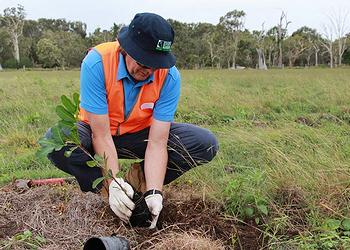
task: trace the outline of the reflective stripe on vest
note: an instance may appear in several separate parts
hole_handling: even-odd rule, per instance
[[[110,123],[110,130],[112,135],[121,135],[127,133],[134,133],[150,126],[152,121],[153,108],[160,95],[161,90],[168,73],[168,69],[159,69],[154,71],[154,81],[142,86],[138,95],[135,103],[130,112],[128,117],[125,117],[124,110],[124,90],[122,80],[117,81],[117,77],[119,58],[119,46],[118,42],[110,42],[101,44],[95,47],[95,50],[101,55],[105,79],[105,84],[107,96],[108,112]],[[82,108],[80,110],[79,119],[84,122],[89,123],[87,116],[87,112]]]

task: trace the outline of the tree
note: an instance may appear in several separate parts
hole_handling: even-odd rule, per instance
[[[4,26],[9,34],[11,38],[11,41],[13,45],[13,55],[19,65],[20,61],[19,41],[19,37],[22,35],[23,29],[24,21],[26,14],[23,6],[21,5],[16,6],[18,7],[6,8],[4,11],[4,16],[2,17],[2,21],[4,24]]]
[[[294,35],[289,37],[285,40],[285,44],[287,51],[287,56],[289,63],[289,67],[293,67],[295,62],[303,52],[306,48],[306,41],[301,35],[297,34]]]
[[[346,24],[348,13],[347,11],[343,13],[340,10],[338,14],[334,12],[328,16],[328,23],[323,25],[323,33],[324,41],[321,41],[323,46],[325,47],[329,55],[330,59],[330,67],[333,68],[335,60],[340,66],[342,63],[342,58],[344,53],[346,49],[346,44],[347,38],[346,34],[348,31],[347,22]],[[334,51],[337,50],[337,53]]]
[[[258,55],[258,68],[262,70],[267,70],[266,62],[265,57],[265,50],[264,45],[265,35],[264,24],[262,24],[262,29],[259,31],[253,31],[253,35],[256,41],[255,45],[256,51]]]
[[[266,32],[266,35],[264,41],[264,47],[266,48],[267,58],[267,66],[270,67],[275,66],[278,58],[278,49],[276,41],[277,41],[277,26],[273,27]]]
[[[37,53],[39,60],[40,64],[41,62],[44,68],[50,68],[61,65],[60,64],[60,59],[62,55],[62,51],[60,49],[52,40],[46,38],[40,39],[37,45]]]
[[[223,26],[227,32],[231,35],[231,39],[232,39],[230,48],[232,55],[231,53],[232,59],[232,68],[236,68],[236,58],[238,45],[240,37],[240,34],[244,26],[244,21],[245,15],[246,15],[244,11],[234,10],[229,12],[224,16],[220,18],[220,20],[219,25]]]
[[[107,30],[102,30],[101,32],[101,28],[96,28],[92,34],[91,33],[89,39],[91,47],[92,46],[95,46],[101,43],[115,41],[115,37],[114,37],[113,33]]]
[[[3,63],[8,60],[12,58],[11,47],[11,41],[10,37],[8,33],[4,28],[0,28],[0,63]]]
[[[55,45],[59,48],[61,52],[61,56],[59,60],[60,66],[65,67],[80,66],[81,61],[84,57],[87,46],[86,42],[82,39],[80,35],[70,32],[58,31],[56,32],[48,31],[44,33],[43,38],[47,38],[51,41],[55,41]]]
[[[330,17],[332,25],[334,28],[337,47],[338,55],[338,65],[341,66],[342,64],[342,58],[345,51],[347,47],[347,42],[346,44],[347,38],[346,33],[349,32],[349,27],[345,25],[347,25],[347,23],[348,11],[343,12],[345,13],[339,12],[338,14],[334,14]]]
[[[291,22],[287,20],[287,16],[285,12],[283,11],[282,11],[279,22],[277,26],[277,32],[276,41],[278,45],[279,51],[278,63],[278,67],[281,68],[283,67],[283,57],[282,44],[287,35],[287,28],[288,26]]]
[[[293,36],[297,35],[302,37],[303,38],[303,42],[305,46],[304,55],[305,55],[306,65],[309,66],[311,65],[311,58],[314,54],[315,62],[314,66],[318,66],[318,54],[320,50],[320,35],[316,30],[306,26],[304,26],[293,32],[292,36]]]

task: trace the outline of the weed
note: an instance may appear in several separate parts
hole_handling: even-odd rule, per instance
[[[35,236],[30,230],[26,230],[22,232],[15,235],[8,240],[3,242],[1,242],[1,249],[8,249],[23,248],[27,249],[28,248],[35,250],[33,249],[38,249],[43,246],[46,242],[45,238],[41,237],[43,236],[37,235]]]

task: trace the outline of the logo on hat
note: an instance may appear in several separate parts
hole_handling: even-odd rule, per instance
[[[158,40],[157,47],[156,45],[156,50],[160,51],[167,52],[171,51],[171,47],[172,43],[171,41]]]

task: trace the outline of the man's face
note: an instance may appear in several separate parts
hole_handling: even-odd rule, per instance
[[[126,66],[129,74],[137,81],[142,81],[147,79],[154,71],[154,69],[144,66],[136,61],[130,56],[127,54],[125,57]]]

